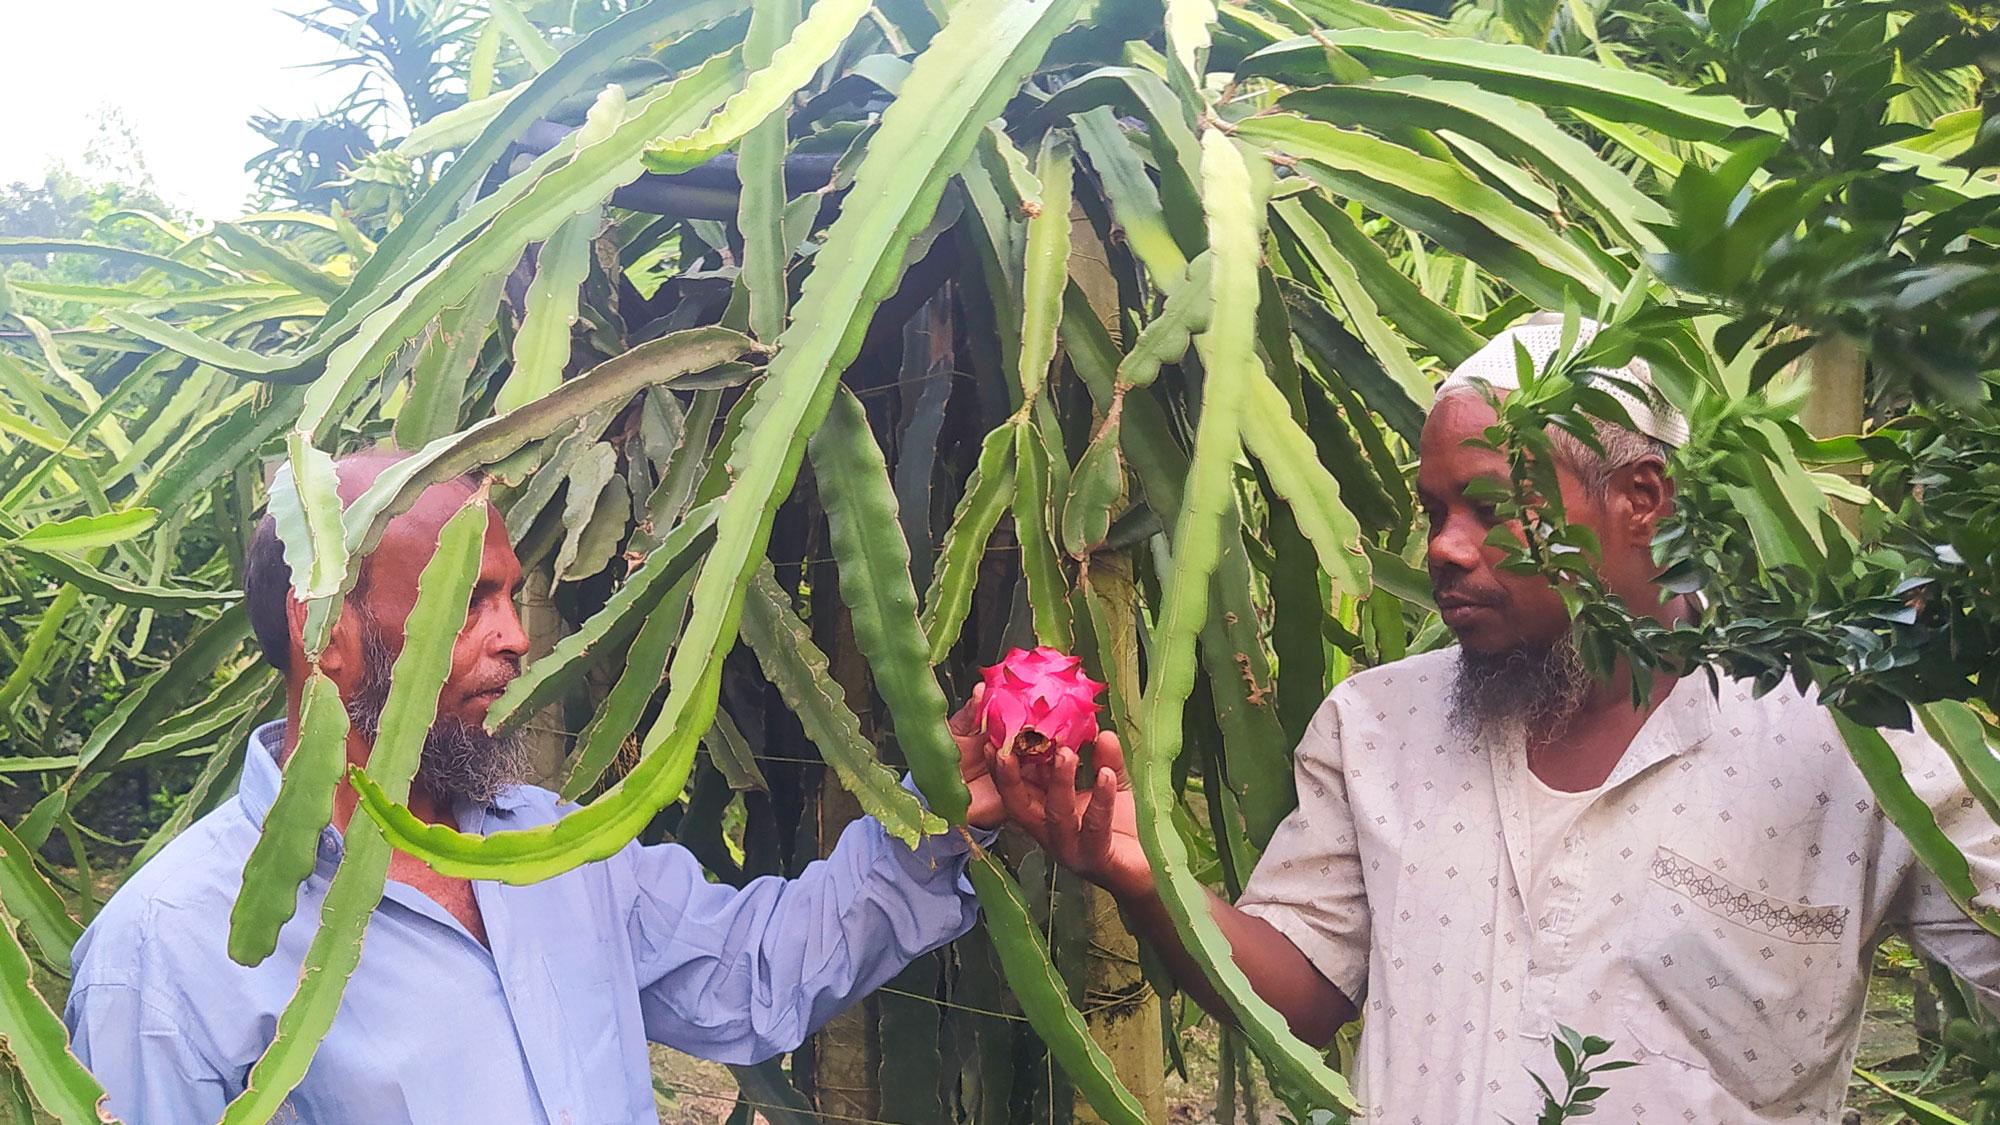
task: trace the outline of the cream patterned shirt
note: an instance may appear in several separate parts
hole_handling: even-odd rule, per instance
[[[2000,998],[2000,944],[1962,916],[1880,811],[1824,709],[1785,686],[1757,699],[1747,684],[1724,681],[1719,699],[1700,675],[1678,683],[1544,864],[1530,857],[1525,750],[1517,732],[1505,745],[1471,746],[1447,714],[1457,651],[1444,649],[1359,674],[1342,683],[1320,708],[1295,756],[1300,806],[1276,832],[1239,904],[1288,936],[1363,1012],[1358,1088],[1370,1125],[1493,1125],[1534,1120],[1540,1097],[1527,1071],[1560,1081],[1548,1036],[1558,1023],[1615,1041],[1611,1057],[1640,1059],[1642,1066],[1603,1075],[1602,1120],[1715,1124],[1837,1121],[1861,1019],[1871,950],[1893,928],[1979,985],[1990,1007]],[[1887,731],[1914,788],[1969,857],[1982,904],[2000,901],[2000,831],[1969,796],[1945,753],[1922,737]],[[1524,896],[1524,879],[1545,884]]]

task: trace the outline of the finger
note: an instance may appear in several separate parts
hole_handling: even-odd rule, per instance
[[[1010,819],[1021,825],[1040,840],[1045,811],[1038,791],[1023,779],[1017,757],[1010,754],[1003,754],[989,748],[987,758],[991,773]]]
[[[1110,768],[1120,788],[1129,785],[1125,760],[1120,739],[1115,732],[1107,730],[1099,733],[1094,741],[1094,765],[1100,770]]]
[[[1038,788],[1047,790],[1053,787],[1057,762],[1059,755],[1054,753],[1024,756],[1010,754],[1022,763],[1023,776]]]
[[[978,733],[978,711],[983,698],[984,684],[975,684],[971,695],[963,706],[948,719],[948,727],[953,735],[963,737]]]
[[[1117,776],[1110,768],[1100,767],[1097,771],[1089,802],[1082,815],[1078,844],[1080,854],[1088,860],[1100,862],[1109,858],[1111,831],[1119,784]]]
[[[1058,858],[1075,857],[1079,821],[1075,777],[1078,761],[1075,752],[1065,748],[1052,755],[1054,761],[1050,781],[1044,792],[1045,812],[1044,820],[1049,834],[1048,845]]]

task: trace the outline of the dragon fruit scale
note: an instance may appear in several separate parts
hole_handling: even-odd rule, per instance
[[[1099,697],[1107,687],[1083,674],[1081,658],[1044,645],[1031,650],[1012,649],[1001,662],[982,670],[985,688],[979,714],[980,726],[993,747],[1031,757],[1053,752],[1058,746],[1076,750],[1098,734]]]

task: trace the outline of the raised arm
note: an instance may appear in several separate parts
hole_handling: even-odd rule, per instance
[[[1140,936],[1158,951],[1181,987],[1218,1018],[1230,1019],[1230,1013],[1196,961],[1186,952],[1158,894],[1152,871],[1137,836],[1134,804],[1117,735],[1101,733],[1094,746],[1095,775],[1088,790],[1077,791],[1078,756],[1067,749],[1027,764],[1013,755],[992,754],[990,764],[1009,818],[1033,835],[1051,858],[1111,892]],[[1209,894],[1210,913],[1231,945],[1233,958],[1259,995],[1285,1016],[1295,1036],[1321,1047],[1356,1013],[1352,1000],[1312,963],[1300,946],[1273,924]]]
[[[633,908],[629,923],[648,1038],[693,1054],[728,1063],[752,1063],[795,1048],[834,1015],[885,983],[917,957],[964,934],[977,919],[977,901],[963,873],[968,844],[956,828],[926,839],[914,850],[893,838],[871,817],[849,823],[831,853],[792,879],[765,876],[740,889],[708,882],[696,858],[678,845],[632,846]],[[974,840],[989,844],[1002,814],[969,707],[950,721],[972,798],[968,815]]]
[[[1960,775],[1945,750],[1919,729],[1912,731],[1883,730],[1915,793],[1928,804],[1939,829],[1962,851],[1975,892],[1974,904],[1990,912],[2000,908],[2000,835],[1990,814],[1968,795]],[[1922,955],[1945,965],[1972,987],[1983,1008],[2000,1015],[2000,939],[1960,910],[1930,870],[1915,862],[1892,901],[1888,919]]]

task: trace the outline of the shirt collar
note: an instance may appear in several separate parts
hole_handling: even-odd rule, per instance
[[[260,725],[251,732],[239,781],[238,800],[249,819],[261,828],[278,794],[282,777],[278,757],[283,748],[286,720],[279,719]]]
[[[1706,742],[1712,731],[1715,702],[1701,675],[1682,676],[1671,688],[1668,696],[1647,720],[1625,755],[1619,761],[1606,781],[1606,789],[1620,784],[1660,762],[1697,748]]]

